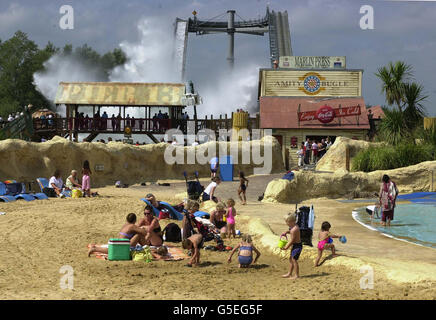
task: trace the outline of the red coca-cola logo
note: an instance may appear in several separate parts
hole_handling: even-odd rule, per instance
[[[325,105],[325,106],[320,107],[316,113],[316,116],[319,121],[323,123],[327,123],[332,122],[335,116],[335,113],[333,108],[329,106]]]

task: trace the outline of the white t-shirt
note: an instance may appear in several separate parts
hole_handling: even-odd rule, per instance
[[[212,189],[213,188],[217,186],[217,183],[215,182],[211,182],[204,191],[204,193],[208,194],[209,196],[210,194],[210,193]]]
[[[318,145],[315,143],[313,143],[312,146],[312,150],[318,150]]]
[[[297,151],[298,158],[303,158],[304,151],[302,150],[304,149],[301,149]]]
[[[56,179],[54,176],[50,178],[49,183],[49,188],[53,188],[52,185],[53,183],[57,188],[62,189],[63,185],[63,181],[62,178]]]

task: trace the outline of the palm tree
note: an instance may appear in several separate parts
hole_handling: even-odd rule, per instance
[[[395,109],[383,108],[384,113],[385,115],[380,124],[379,129],[379,137],[381,140],[386,142],[390,145],[397,145],[408,138],[410,134],[405,125],[405,117],[403,112]]]
[[[406,125],[411,129],[415,128],[417,124],[421,121],[424,116],[426,116],[426,112],[424,107],[422,103],[428,96],[423,95],[423,86],[413,82],[411,83],[405,83],[403,86],[403,100],[405,108],[404,110]]]
[[[404,89],[403,83],[411,78],[413,75],[411,66],[401,61],[398,61],[394,64],[391,62],[386,66],[379,68],[377,73],[375,75],[383,82],[382,91],[385,94],[387,103],[390,105],[396,103],[399,111],[401,112],[402,108],[401,104],[403,99]]]

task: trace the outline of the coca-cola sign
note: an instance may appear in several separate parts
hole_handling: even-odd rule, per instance
[[[333,108],[329,106],[325,105],[321,107],[320,107],[316,113],[316,118],[322,123],[329,123],[333,120],[335,116],[335,112]]]

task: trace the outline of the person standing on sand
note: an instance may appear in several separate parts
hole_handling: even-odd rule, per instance
[[[248,186],[249,180],[245,178],[244,172],[240,171],[239,173],[239,177],[240,183],[238,190],[238,195],[243,205],[246,205],[246,190]],[[242,192],[242,197],[241,195]]]
[[[84,193],[84,197],[88,196],[89,197],[98,195],[97,193],[91,194],[90,185],[90,176],[92,173],[91,168],[90,170],[90,165],[88,160],[85,160],[83,165],[82,172],[82,189]]]
[[[394,217],[394,211],[396,204],[396,200],[399,192],[395,183],[391,181],[389,175],[383,175],[382,182],[380,189],[379,196],[379,202],[382,209],[382,216],[381,220],[382,220],[381,224],[384,226],[390,226],[390,222]]]
[[[226,217],[227,229],[227,235],[228,239],[230,239],[232,234],[234,238],[236,238],[235,221],[235,216],[237,215],[236,210],[234,207],[235,203],[236,202],[232,199],[228,199],[227,202],[227,212],[225,216]]]
[[[299,269],[298,260],[303,248],[300,235],[300,230],[296,222],[296,213],[289,213],[285,218],[285,223],[289,226],[289,230],[280,236],[285,236],[290,233],[291,238],[287,245],[280,250],[287,250],[292,245],[290,257],[290,269],[288,273],[282,276],[284,278],[289,278],[293,280],[299,278]],[[291,277],[294,270],[295,268],[295,276]]]
[[[302,142],[301,145],[300,149],[297,151],[298,161],[298,167],[300,167],[300,168],[304,166],[304,161],[303,163],[304,157],[304,142]]]

